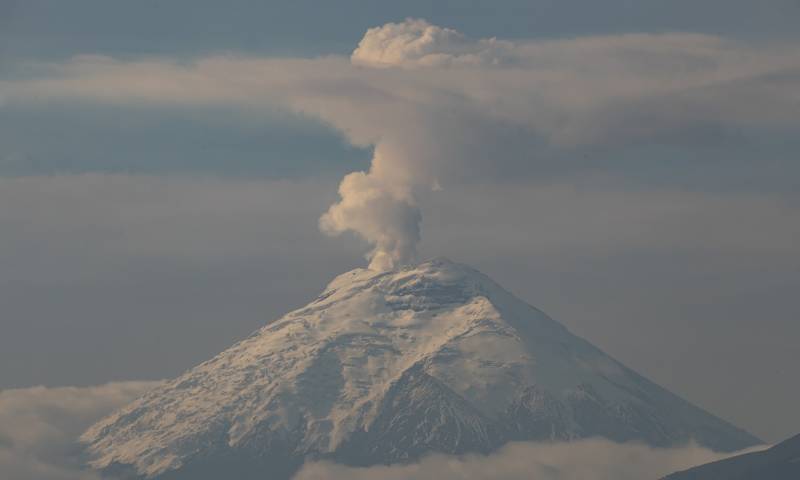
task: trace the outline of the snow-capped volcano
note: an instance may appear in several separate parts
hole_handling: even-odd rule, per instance
[[[757,444],[758,439],[705,412],[638,375],[536,309],[519,300],[484,275],[463,265],[440,259],[383,273],[361,268],[338,276],[315,301],[269,324],[227,350],[161,386],[94,426],[83,436],[96,468],[158,478],[219,478],[213,472],[226,472],[228,478],[286,478],[307,458],[326,458],[349,464],[370,464],[408,461],[430,452],[488,452],[511,440],[565,440],[597,436],[619,441],[636,440],[661,447],[691,441],[719,450],[733,450]]]

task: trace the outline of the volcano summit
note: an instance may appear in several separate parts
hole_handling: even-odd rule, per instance
[[[441,258],[414,266],[385,271],[357,269],[336,277],[316,300],[272,323],[210,360],[159,387],[92,427],[83,437],[95,468],[127,476],[166,479],[237,478],[288,478],[306,459],[326,459],[355,466],[411,461],[429,453],[489,452],[510,441],[527,440],[549,441],[601,437],[617,441],[638,441],[655,446],[670,446],[692,441],[717,450],[732,451],[759,443],[759,439],[707,413],[635,373],[539,311],[520,300],[474,269]]]

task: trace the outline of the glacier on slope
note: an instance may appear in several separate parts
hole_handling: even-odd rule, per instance
[[[568,440],[596,436],[618,441],[639,441],[658,447],[694,441],[717,450],[731,451],[759,443],[758,439],[694,406],[630,370],[538,310],[517,299],[479,271],[443,259],[385,272],[357,269],[336,277],[315,301],[266,326],[224,352],[160,386],[92,427],[83,435],[93,467],[118,474],[169,479],[232,478],[288,478],[307,458],[328,459],[355,466],[410,461],[428,453],[488,452],[511,440]]]

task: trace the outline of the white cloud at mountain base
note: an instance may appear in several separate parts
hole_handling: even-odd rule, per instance
[[[695,445],[672,448],[654,448],[638,444],[621,444],[601,439],[591,439],[567,443],[535,443],[521,442],[509,444],[494,454],[458,456],[432,455],[415,464],[405,465],[365,467],[348,467],[324,462],[307,464],[292,480],[478,480],[492,479],[499,480],[656,480],[670,473],[733,455],[717,453]]]
[[[60,387],[50,388],[41,386],[0,391],[0,478],[7,480],[98,480],[99,476],[83,468],[78,441],[79,435],[91,424],[155,386],[159,382],[116,382],[98,386],[86,387]]]
[[[457,457],[434,454],[415,464],[356,468],[323,462],[306,464],[293,480],[421,480],[431,478],[446,480],[474,480],[490,478],[501,480],[535,479],[540,480],[640,480],[644,478],[658,478],[663,474],[726,457],[732,454],[719,454],[692,444],[684,447],[659,449],[637,444],[619,444],[599,438],[568,443],[513,443],[490,455],[468,455]],[[86,387],[32,387],[0,391],[0,477],[6,480],[100,480],[100,475],[86,468],[80,453],[79,436],[91,424],[155,386],[159,383],[131,381]]]

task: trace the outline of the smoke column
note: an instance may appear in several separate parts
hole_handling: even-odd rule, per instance
[[[438,188],[437,165],[447,161],[432,128],[426,128],[426,118],[405,117],[405,124],[381,134],[375,144],[375,151],[369,171],[351,173],[344,178],[339,187],[340,201],[330,207],[320,220],[320,228],[325,234],[338,235],[351,230],[374,246],[367,256],[370,261],[369,268],[377,270],[391,269],[416,261],[416,247],[420,239],[421,212],[415,200],[414,192],[421,188]],[[398,68],[404,70],[429,67],[482,64],[499,58],[500,52],[511,45],[491,39],[475,42],[469,40],[457,31],[432,25],[423,20],[410,19],[400,23],[391,23],[368,30],[351,56],[351,63],[356,66],[375,69]]]
[[[421,215],[417,200],[423,191],[442,185],[511,181],[583,170],[592,161],[589,147],[610,150],[632,145],[696,142],[702,132],[737,132],[746,127],[798,124],[798,108],[788,100],[797,90],[796,81],[800,60],[796,48],[757,49],[719,37],[696,34],[638,34],[526,42],[468,38],[457,31],[432,25],[423,20],[410,19],[369,29],[340,72],[326,71],[323,88],[316,82],[300,96],[300,111],[320,117],[341,131],[354,145],[374,145],[374,154],[369,171],[347,174],[339,188],[340,199],[320,218],[321,231],[334,236],[350,231],[371,243],[370,269],[389,270],[414,261],[420,236]],[[764,88],[764,78],[774,79]]]
[[[345,176],[339,187],[340,201],[332,206],[320,219],[320,229],[328,235],[337,235],[349,230],[356,233],[375,246],[367,255],[370,260],[369,268],[376,270],[388,270],[414,261],[416,256],[416,246],[420,239],[421,214],[411,193],[412,187],[403,182],[399,182],[381,168],[382,162],[379,156],[379,149],[376,147],[376,154],[369,172],[354,172]]]

